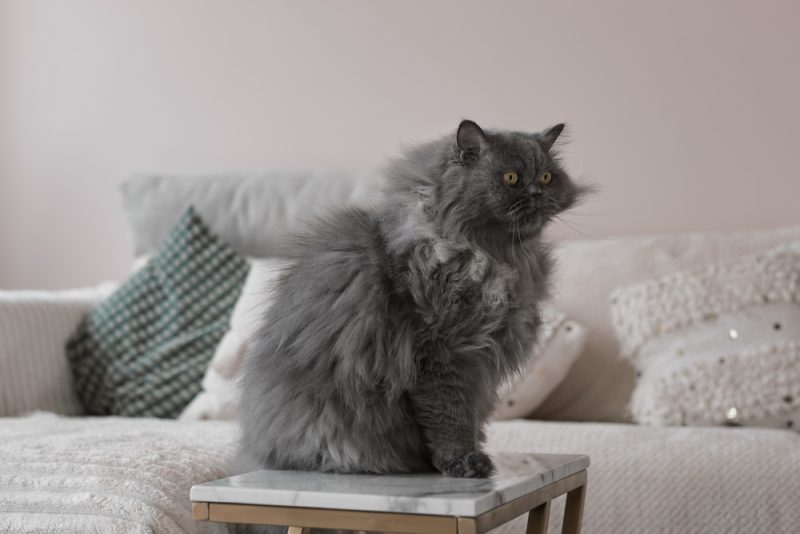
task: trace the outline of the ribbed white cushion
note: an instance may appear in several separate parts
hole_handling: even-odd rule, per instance
[[[54,291],[0,291],[0,416],[11,416],[39,410],[44,410],[66,415],[81,414],[82,409],[73,389],[71,376],[64,348],[65,343],[85,313],[115,290],[115,283],[106,283],[94,288]]]

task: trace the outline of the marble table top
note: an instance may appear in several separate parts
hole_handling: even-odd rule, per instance
[[[367,511],[475,517],[526,494],[585,469],[589,466],[589,457],[583,455],[496,453],[492,456],[498,471],[491,479],[473,479],[451,478],[434,473],[398,475],[350,475],[295,471],[261,470],[193,486],[190,495],[192,501],[218,503],[231,503]]]

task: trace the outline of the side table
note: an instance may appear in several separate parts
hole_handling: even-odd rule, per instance
[[[261,470],[193,486],[191,492],[194,519],[201,521],[278,525],[289,526],[289,534],[306,534],[310,528],[316,528],[425,534],[482,534],[523,514],[528,514],[527,534],[547,533],[551,499],[567,494],[562,533],[580,534],[587,479],[588,456],[578,455],[496,453],[492,456],[498,473],[489,479],[470,479],[450,478],[435,474],[381,475],[352,475],[294,471]]]

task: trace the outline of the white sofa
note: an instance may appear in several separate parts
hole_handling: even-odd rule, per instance
[[[591,459],[584,525],[585,533],[800,532],[800,435],[792,431],[749,428],[654,428],[629,424],[625,408],[633,387],[633,369],[619,358],[609,318],[608,295],[614,287],[672,271],[768,248],[779,242],[800,239],[800,226],[771,231],[733,234],[696,234],[575,242],[562,245],[555,305],[589,329],[588,347],[564,381],[532,417],[536,419],[492,423],[487,448],[494,450],[589,454]],[[185,422],[139,419],[68,417],[40,413],[0,420],[0,532],[186,532],[225,531],[225,526],[192,521],[188,497],[190,485],[224,476],[235,447],[236,425],[229,422]],[[276,174],[254,176],[213,178],[145,177],[124,186],[125,206],[133,226],[138,253],[143,254],[184,204],[192,202],[219,233],[245,251],[271,254],[280,236],[302,216],[333,199],[363,199],[368,194],[364,179],[334,181],[312,174],[294,177],[289,188]],[[555,502],[550,532],[559,530],[562,502]],[[517,520],[498,529],[504,532],[524,532],[524,524]]]

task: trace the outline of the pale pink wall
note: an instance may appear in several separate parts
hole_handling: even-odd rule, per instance
[[[323,167],[340,169],[373,167],[401,144],[452,129],[462,116],[491,126],[533,130],[565,119],[571,124],[573,141],[565,153],[571,169],[603,185],[603,195],[570,219],[591,237],[664,231],[758,228],[799,222],[800,134],[799,3],[790,1],[548,2],[207,1],[3,0],[0,4],[0,287],[63,287],[123,276],[130,264],[129,243],[115,186],[131,172]],[[581,237],[567,228],[565,237]]]

